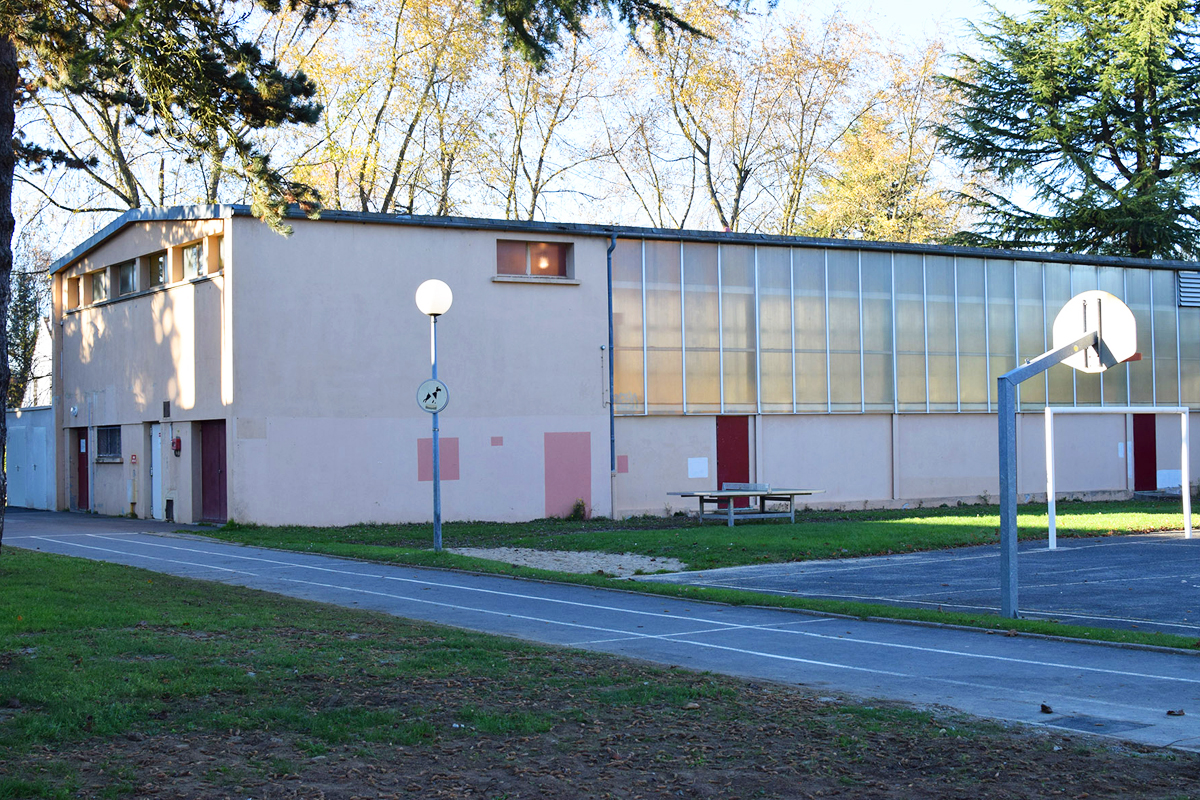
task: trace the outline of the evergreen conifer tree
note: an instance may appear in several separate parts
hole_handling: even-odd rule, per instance
[[[993,9],[991,21],[975,29],[984,54],[979,57],[959,56],[960,73],[949,79],[961,98],[961,105],[941,131],[948,152],[997,177],[1011,191],[989,190],[971,198],[982,219],[976,233],[958,236],[962,243],[1157,258],[1192,258],[1200,251],[1200,210],[1196,196],[1200,171],[1200,3],[1186,0],[1041,0],[1033,11],[1019,18]],[[1028,203],[1013,197],[1023,186],[1033,193]]]

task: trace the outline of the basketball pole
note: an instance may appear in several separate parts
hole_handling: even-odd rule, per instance
[[[1017,566],[1017,453],[1016,430],[1016,387],[1021,383],[1040,374],[1084,349],[1098,346],[1100,339],[1097,331],[1090,331],[1074,341],[1052,350],[1002,375],[997,378],[998,399],[999,459],[1001,538],[1001,616],[1008,618],[1017,618],[1018,575]]]

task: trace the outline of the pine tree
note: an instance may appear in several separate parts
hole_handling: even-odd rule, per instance
[[[976,232],[959,238],[973,244],[1159,258],[1194,257],[1200,250],[1200,209],[1195,200],[1200,165],[1200,43],[1197,13],[1200,3],[1181,0],[1042,0],[1030,14],[1017,18],[994,9],[991,20],[975,31],[985,53],[981,57],[959,56],[960,75],[948,79],[963,101],[941,132],[950,153],[999,178],[1011,191],[980,191],[972,199],[982,218]],[[1013,197],[1024,187],[1033,193],[1028,203]]]

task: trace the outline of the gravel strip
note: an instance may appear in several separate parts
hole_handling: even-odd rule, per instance
[[[631,577],[639,571],[644,574],[662,571],[678,572],[686,569],[686,565],[677,559],[664,557],[658,558],[641,555],[567,551],[546,551],[524,548],[447,548],[448,552],[523,566],[551,570],[584,574],[602,572],[620,577]]]

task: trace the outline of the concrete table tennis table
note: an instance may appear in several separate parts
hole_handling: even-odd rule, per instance
[[[738,521],[777,518],[788,518],[795,523],[795,497],[807,496],[825,492],[819,489],[787,489],[751,484],[744,488],[734,488],[726,483],[727,489],[667,493],[672,496],[699,499],[699,521],[713,520],[724,521],[731,527]],[[765,505],[769,502],[787,503],[787,511],[768,511]],[[750,507],[735,508],[737,499],[747,499],[751,501]],[[712,511],[705,509],[712,505]],[[726,508],[720,507],[723,502]]]

